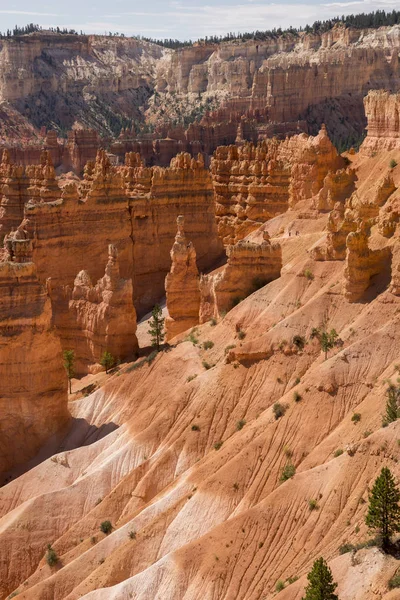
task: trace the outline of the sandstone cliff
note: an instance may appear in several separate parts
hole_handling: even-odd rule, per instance
[[[93,285],[87,271],[81,271],[75,279],[73,290],[68,295],[70,299],[68,305],[69,313],[59,332],[62,337],[64,346],[75,351],[76,360],[75,367],[77,375],[99,369],[102,356],[105,351],[109,352],[116,361],[132,357],[138,351],[138,344],[136,336],[136,315],[133,303],[132,281],[121,279],[119,269],[117,249],[110,244],[108,251],[109,255],[103,278]]]
[[[254,136],[289,132],[293,133],[305,127],[315,135],[324,121],[335,140],[360,139],[366,123],[362,97],[371,89],[399,89],[399,26],[369,30],[355,30],[338,27],[321,35],[306,34],[278,36],[264,41],[252,40],[244,43],[228,42],[217,45],[204,44],[172,51],[144,41],[114,37],[61,35],[40,33],[2,41],[0,52],[0,97],[20,133],[28,131],[32,123],[38,128],[55,123],[59,129],[88,127],[109,135],[118,136],[123,128],[130,130],[134,124],[150,123],[169,127],[172,120],[179,119],[181,125],[189,126],[186,143],[200,143],[198,148],[210,153],[220,144],[234,143],[242,115],[246,116],[245,139],[255,141]],[[11,126],[6,132],[14,133]]]
[[[371,155],[379,151],[388,151],[400,148],[400,94],[393,94],[383,89],[379,90],[370,91],[364,99],[364,106],[368,124],[367,127],[367,136],[361,147],[361,152]]]
[[[184,218],[180,215],[177,220],[178,230],[174,244],[171,250],[171,269],[165,280],[166,302],[169,315],[165,322],[167,335],[166,337],[167,341],[198,324],[199,320],[200,301],[199,280],[199,275],[196,262],[196,252],[192,243],[187,241],[184,230]]]
[[[201,276],[200,283],[200,294],[201,298],[200,313],[200,322],[203,323],[224,314],[241,301],[259,288],[276,279],[280,276],[282,265],[282,254],[280,244],[270,242],[268,233],[264,232],[264,238],[262,243],[256,243],[244,240],[240,241],[236,244],[227,247],[227,264],[215,273]]]
[[[1,386],[0,409],[0,474],[18,464],[30,459],[51,436],[64,428],[69,419],[67,404],[67,381],[64,369],[60,342],[53,329],[51,303],[45,286],[39,282],[32,259],[31,242],[21,230],[17,234],[6,239],[6,254],[0,264],[0,370]]]
[[[219,235],[225,244],[231,244],[243,238],[267,220],[278,214],[285,212],[288,206],[290,170],[287,164],[277,160],[278,145],[274,142],[263,142],[258,145],[246,144],[242,147],[232,146],[218,148],[212,160],[211,167],[216,204],[216,212]]]

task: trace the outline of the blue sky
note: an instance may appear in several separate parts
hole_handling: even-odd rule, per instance
[[[138,34],[158,38],[169,37],[183,39],[195,39],[209,35],[231,32],[271,29],[275,27],[296,26],[303,25],[341,14],[368,12],[378,9],[390,10],[399,8],[399,0],[330,1],[326,0],[306,0],[299,2],[284,0],[275,3],[261,0],[207,0],[203,3],[199,0],[74,0],[58,2],[51,0],[18,0],[18,3],[7,0],[0,0],[0,30],[4,31],[16,24],[23,25],[29,22],[37,23],[43,26],[56,26],[72,28],[88,33],[121,32],[127,35]]]

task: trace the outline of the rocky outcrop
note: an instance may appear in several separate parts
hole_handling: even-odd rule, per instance
[[[171,252],[171,269],[165,280],[166,300],[169,316],[165,322],[167,335],[166,337],[167,341],[199,323],[200,296],[199,285],[199,275],[196,262],[196,252],[192,243],[187,241],[184,230],[184,220],[183,216],[179,216],[177,220],[178,231]]]
[[[357,179],[354,169],[349,168],[347,169],[341,169],[336,172],[329,172],[324,180],[323,185],[314,202],[314,207],[319,211],[329,211],[333,210],[337,202],[344,204],[345,200],[350,197],[355,189],[355,183]]]
[[[362,153],[370,155],[380,151],[388,151],[400,148],[400,93],[395,94],[383,90],[371,90],[364,100],[364,106],[368,124],[367,127],[367,136],[360,149]],[[392,86],[387,86],[390,90]]]
[[[209,268],[224,250],[217,236],[213,192],[210,174],[200,157],[196,160],[187,154],[177,155],[168,169],[144,167],[138,154],[129,154],[123,167],[112,166],[105,151],[99,151],[95,163],[86,164],[84,177],[77,186],[75,179],[64,180],[55,192],[52,188],[53,178],[36,179],[41,185],[36,186],[39,191],[26,202],[24,211],[28,221],[28,229],[33,241],[33,254],[39,277],[43,283],[50,277],[55,323],[60,331],[64,349],[68,349],[66,333],[69,321],[68,299],[62,290],[68,285],[72,290],[76,274],[83,270],[87,272],[92,283],[102,278],[104,266],[108,260],[107,247],[111,242],[117,247],[120,272],[123,279],[133,281],[133,295],[135,307],[142,316],[164,295],[164,280],[170,268],[169,254],[176,232],[176,219],[181,213],[184,217],[187,234],[196,246],[199,268]],[[36,168],[29,171],[36,174]]]
[[[3,150],[2,159],[0,165],[0,238],[2,238],[20,224],[23,217],[24,204],[25,200],[24,195],[24,191],[26,188],[26,180],[24,177],[24,171],[23,167],[15,165],[11,162],[10,154],[7,150]]]
[[[195,152],[201,150],[211,153],[218,145],[234,143],[241,116],[246,115],[245,140],[256,141],[258,132],[262,135],[278,132],[297,132],[305,124],[313,135],[325,121],[330,134],[341,140],[360,137],[365,126],[363,98],[369,89],[398,89],[399,85],[399,26],[374,30],[355,30],[339,27],[322,34],[287,34],[263,40],[235,41],[218,44],[200,44],[172,51],[141,40],[113,36],[57,35],[44,32],[2,40],[0,52],[0,100],[7,104],[8,117],[2,120],[7,133],[34,131],[38,137],[40,127],[55,123],[60,130],[90,128],[109,136],[118,137],[122,124],[129,132],[134,121],[167,126],[173,120],[189,123],[184,150],[195,144]],[[121,139],[122,152],[139,148],[125,146]],[[6,127],[10,117],[15,127]],[[149,148],[143,139],[143,148],[147,152]],[[77,164],[82,160],[74,153]],[[177,136],[174,143],[181,141]]]
[[[133,244],[134,282],[135,306],[141,314],[153,306],[163,294],[165,278],[170,269],[170,250],[174,240],[176,229],[176,220],[179,215],[184,216],[186,233],[196,249],[198,268],[203,269],[211,267],[224,250],[218,237],[215,219],[215,204],[211,176],[201,156],[194,160],[188,153],[179,155],[171,161],[170,168],[146,167],[131,168],[125,179],[131,178],[128,195],[131,224],[131,237]]]
[[[35,267],[32,261],[31,243],[22,229],[6,238],[6,255],[0,263],[0,373],[1,383],[0,406],[0,473],[33,457],[43,443],[65,426],[69,419],[67,404],[67,380],[63,365],[61,345],[52,325],[52,312],[50,299],[46,287],[38,280]]]
[[[278,144],[273,141],[269,143],[263,142],[256,146],[247,143],[242,146],[221,147],[217,149],[211,164],[211,170],[215,194],[218,232],[225,245],[234,243],[245,237],[252,231],[258,228],[262,223],[287,210],[288,204],[290,171],[288,166],[276,159]]]
[[[337,202],[334,208],[329,215],[327,226],[327,234],[326,239],[313,247],[310,253],[311,257],[316,261],[345,260],[346,256],[346,241],[349,234],[356,231],[358,216],[352,210],[348,209],[341,203]]]
[[[346,242],[347,249],[344,275],[345,279],[344,292],[346,299],[350,302],[356,302],[360,300],[370,284],[371,277],[379,274],[390,268],[391,258],[392,254],[390,248],[386,247],[382,249],[371,250],[369,247],[370,223],[360,221],[356,232],[349,233]]]
[[[100,368],[101,357],[105,351],[109,352],[116,360],[130,358],[138,351],[138,345],[136,334],[136,314],[133,304],[132,280],[125,280],[120,277],[117,248],[110,244],[108,250],[109,256],[103,278],[93,285],[88,272],[83,270],[75,278],[73,290],[69,294],[69,317],[63,328],[62,333],[65,346],[75,351],[77,374],[83,374]]]
[[[264,241],[260,244],[243,240],[234,245],[227,246],[227,264],[214,274],[202,275],[200,281],[201,306],[200,311],[200,322],[204,323],[212,317],[217,317],[228,311],[239,302],[256,290],[279,277],[282,266],[282,253],[280,245],[270,241],[268,233],[264,231]]]
[[[280,144],[277,157],[291,166],[290,174],[289,205],[293,207],[300,201],[310,198],[318,194],[323,187],[325,179],[329,172],[335,173],[339,169],[343,168],[345,162],[338,154],[328,135],[325,125],[322,125],[318,135],[314,137],[303,134],[289,138]]]

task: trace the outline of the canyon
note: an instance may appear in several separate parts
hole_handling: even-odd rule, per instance
[[[82,169],[85,161],[93,158],[99,146],[99,132],[110,151],[122,160],[126,151],[140,152],[148,165],[168,166],[172,157],[179,152],[212,154],[218,146],[233,144],[238,139],[256,142],[276,135],[280,137],[302,131],[315,135],[324,122],[331,138],[339,142],[361,139],[367,121],[362,100],[369,90],[399,91],[399,25],[375,30],[357,30],[337,26],[326,33],[277,36],[271,39],[217,44],[203,44],[172,50],[145,41],[120,37],[64,35],[44,31],[0,40],[0,67],[1,135],[19,163],[29,164],[39,159],[40,149],[44,146],[53,153],[55,167]],[[58,142],[53,133],[45,135],[50,122],[62,136],[72,129],[67,138]],[[79,130],[92,130],[85,135]]]
[[[325,34],[285,35],[274,40],[204,44],[173,51],[140,40],[40,33],[0,42],[0,94],[7,117],[1,121],[3,151],[0,166],[0,485],[0,599],[47,600],[173,600],[301,600],[313,561],[322,555],[331,567],[340,600],[396,600],[399,592],[388,584],[399,572],[398,557],[372,544],[365,518],[371,488],[383,465],[400,479],[400,419],[383,424],[388,386],[397,386],[400,331],[400,96],[397,92],[400,26],[363,31],[337,27]],[[118,136],[110,135],[111,111],[158,123],[153,135],[140,136],[130,122]],[[166,343],[152,345],[151,309],[159,303],[165,323]],[[332,135],[360,135],[366,125],[366,136],[359,149],[338,153]],[[187,114],[206,101],[210,111],[185,127],[171,122],[177,108]],[[47,129],[49,109],[60,119],[58,126],[73,128],[65,141]],[[314,331],[337,331],[337,342],[325,352]],[[75,353],[70,394],[64,366],[65,350]],[[114,360],[111,368],[103,369],[107,351]]]

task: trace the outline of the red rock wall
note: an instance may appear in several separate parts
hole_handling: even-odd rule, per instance
[[[0,473],[33,457],[43,443],[51,436],[65,427],[69,420],[67,404],[67,380],[63,365],[63,359],[60,341],[53,328],[51,302],[45,286],[38,280],[34,264],[30,262],[11,262],[7,261],[0,262],[0,375],[1,383],[0,406]],[[17,257],[22,254],[17,250]]]

